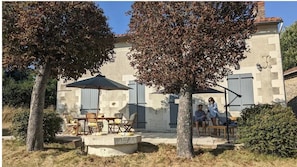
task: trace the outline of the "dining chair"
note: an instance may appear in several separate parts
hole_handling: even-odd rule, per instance
[[[100,128],[97,121],[97,117],[96,113],[86,113],[86,120],[89,132],[91,134],[95,132],[99,132],[100,130]]]
[[[63,115],[64,125],[63,130],[63,134],[70,134],[72,135],[76,133],[77,128],[79,128],[80,124],[76,122],[75,121],[73,118],[74,117],[69,114],[65,114]]]
[[[123,113],[115,113],[114,116],[115,118],[113,122],[109,122],[109,124],[108,124],[110,128],[108,128],[112,131],[110,132],[117,133],[120,131],[120,124],[122,123]]]
[[[99,131],[102,131],[103,127],[103,120],[102,119],[98,119],[97,122],[99,129]],[[104,118],[104,113],[98,113],[97,118]]]

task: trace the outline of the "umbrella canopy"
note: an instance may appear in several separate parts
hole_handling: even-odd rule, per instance
[[[210,88],[207,88],[203,89],[195,89],[193,92],[193,94],[197,94],[210,93],[224,93],[224,92],[214,89]],[[152,93],[154,94],[162,94],[166,93],[165,90],[161,90],[159,91]]]
[[[104,76],[99,74],[95,77],[94,77],[87,79],[79,81],[72,83],[66,85],[66,87],[71,87],[84,88],[95,89],[112,90],[125,90],[132,89],[129,87],[124,85],[109,79]]]
[[[129,87],[124,85],[109,79],[102,75],[98,74],[97,76],[87,79],[71,83],[66,85],[66,87],[73,87],[89,89],[96,89],[101,90],[99,89],[106,90],[125,90],[132,89]],[[100,95],[98,92],[97,114],[98,114],[100,109],[99,108],[99,99]]]

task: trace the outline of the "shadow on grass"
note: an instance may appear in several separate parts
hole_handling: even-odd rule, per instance
[[[45,146],[44,149],[45,151],[50,150],[57,150],[61,152],[68,152],[74,150],[76,150],[76,148],[72,148],[62,147],[54,147],[50,146],[49,148],[49,146]]]
[[[2,131],[2,136],[11,136],[12,135],[11,131],[7,128],[3,128]]]
[[[151,143],[145,142],[142,142],[138,143],[138,152],[146,153],[150,153],[157,152],[159,149],[159,147]]]
[[[74,136],[75,137],[67,136],[65,137],[56,137],[56,140],[55,138],[54,143],[49,143],[45,145],[44,149],[47,150],[53,149],[56,150],[63,152],[67,152],[69,151],[76,150],[76,149],[81,147],[82,146],[82,142],[81,140],[77,140],[78,138]]]
[[[209,152],[215,156],[217,156],[224,153],[225,151],[230,150],[234,150],[235,147],[233,146],[219,145],[217,145],[217,148],[209,151]]]
[[[205,153],[206,152],[205,149],[200,148],[196,149],[194,147],[194,155],[197,156]]]
[[[82,147],[75,144],[77,143],[71,142],[60,141],[58,142],[56,141],[55,143],[51,143],[44,146],[44,149],[45,151],[50,150],[57,150],[61,152],[67,152],[71,151],[76,150],[80,151],[80,149],[77,149]]]

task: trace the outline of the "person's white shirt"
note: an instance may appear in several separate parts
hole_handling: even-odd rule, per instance
[[[208,104],[208,108],[210,116],[210,118],[214,118],[218,116],[218,109],[217,104],[215,101],[214,103],[210,103]]]

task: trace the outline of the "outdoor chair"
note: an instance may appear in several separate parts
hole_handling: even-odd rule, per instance
[[[97,122],[99,130],[100,131],[102,131],[103,125],[103,120],[102,119],[98,119]],[[98,113],[97,116],[97,118],[104,118],[104,113]]]
[[[86,120],[88,129],[90,134],[94,133],[95,132],[100,132],[101,130],[101,129],[97,121],[97,117],[96,113],[87,113],[86,116]]]
[[[135,122],[137,117],[137,113],[133,113],[130,117],[129,120],[124,120],[120,123],[119,128],[120,126],[120,131],[125,132],[131,132],[131,130],[133,126],[133,125]]]
[[[63,117],[64,123],[63,130],[63,134],[75,134],[77,129],[78,127],[79,129],[80,124],[79,124],[76,122],[75,121],[72,116],[68,114],[64,114]]]
[[[113,132],[118,133],[120,130],[120,125],[122,122],[123,113],[115,113],[114,116],[115,118],[113,122],[109,122],[109,125],[108,123],[111,132]]]

